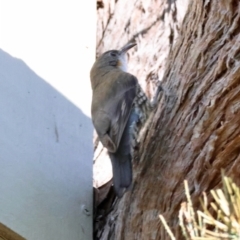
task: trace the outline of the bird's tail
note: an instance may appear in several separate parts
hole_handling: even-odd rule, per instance
[[[119,152],[115,152],[117,153],[109,153],[110,158],[112,163],[113,176],[113,180],[114,188],[115,192],[119,198],[122,197],[126,190],[130,187],[132,180],[132,169],[131,156],[130,154],[124,155]]]
[[[133,138],[136,124],[139,120],[139,116],[135,109],[132,109],[128,120],[123,133],[120,143],[116,152],[114,153],[109,153],[110,158],[112,163],[113,175],[113,182],[115,191],[118,197],[122,197],[122,196],[126,190],[128,190],[131,184],[132,180],[132,166]]]

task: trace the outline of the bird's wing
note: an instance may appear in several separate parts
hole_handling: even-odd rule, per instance
[[[136,96],[137,80],[133,75],[126,73],[121,73],[112,83],[109,87],[109,92],[106,94],[107,98],[104,102],[102,107],[96,119],[94,124],[99,136],[100,140],[104,146],[111,152],[115,152],[117,149],[121,139],[123,132],[131,111],[135,96]]]
[[[115,96],[112,96],[112,99],[109,104],[110,104],[109,108],[110,110],[109,114],[111,122],[111,128],[110,126],[109,136],[113,142],[117,147],[118,148],[122,135],[130,114],[136,94],[136,78],[131,75],[127,75],[128,81],[119,81],[119,83],[117,86],[117,91],[115,91]]]

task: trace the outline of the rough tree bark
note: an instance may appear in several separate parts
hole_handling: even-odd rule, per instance
[[[156,81],[161,80],[164,92],[161,96],[157,109],[151,116],[151,121],[140,143],[134,162],[134,178],[132,190],[126,194],[121,200],[115,201],[103,228],[99,229],[98,234],[99,239],[139,239],[169,239],[167,234],[159,220],[159,214],[163,214],[178,239],[182,239],[181,232],[178,226],[178,213],[181,202],[186,201],[183,186],[183,180],[188,179],[191,194],[195,207],[199,207],[198,199],[203,191],[208,193],[210,189],[219,187],[221,180],[221,168],[225,169],[226,175],[233,177],[234,181],[240,185],[240,50],[240,4],[238,0],[223,0],[213,1],[205,0],[187,1],[172,1],[162,0],[132,1],[122,0],[116,1],[99,1],[98,16],[98,52],[100,53],[110,48],[116,48],[133,38],[138,42],[138,49],[131,52],[129,72],[135,74],[150,97]],[[183,7],[187,7],[186,13]]]

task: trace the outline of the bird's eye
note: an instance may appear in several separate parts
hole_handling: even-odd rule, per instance
[[[118,55],[114,52],[110,52],[110,54],[112,57],[116,57]]]

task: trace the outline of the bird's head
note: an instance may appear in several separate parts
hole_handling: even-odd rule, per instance
[[[111,50],[104,53],[97,59],[95,63],[97,66],[98,67],[103,68],[101,67],[106,67],[111,66],[116,67],[122,70],[123,71],[127,71],[127,63],[126,54],[128,50],[135,46],[136,46],[136,44],[135,42],[131,42],[122,47],[120,50]]]

